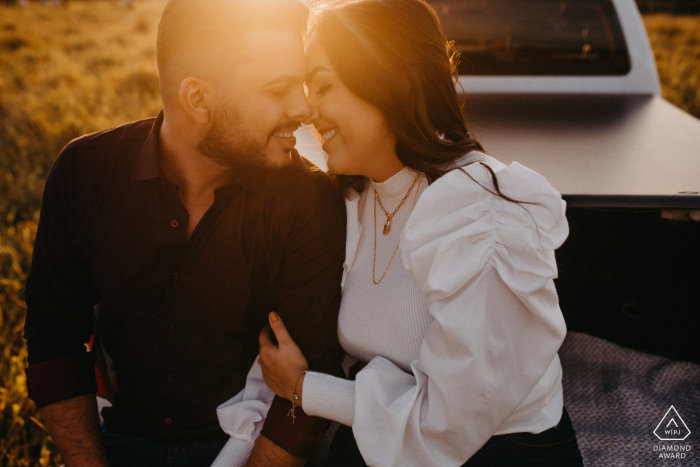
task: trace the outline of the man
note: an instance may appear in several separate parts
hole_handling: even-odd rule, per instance
[[[222,456],[232,465],[266,465],[301,465],[322,434],[324,422],[296,411],[296,420],[286,416],[292,404],[275,397],[255,446],[243,437],[228,438],[218,426],[216,407],[242,390],[258,349],[258,334],[273,309],[281,316],[309,359],[312,370],[338,372],[341,354],[336,332],[345,237],[344,205],[323,173],[308,167],[294,150],[293,132],[310,112],[302,87],[306,70],[302,39],[308,10],[296,0],[169,0],[158,30],[157,53],[163,109],[158,117],[79,138],[68,145],[57,158],[47,181],[32,266],[26,289],[28,311],[25,332],[29,356],[27,374],[30,393],[67,466],[209,466],[226,443]],[[99,304],[97,332],[112,361],[118,384],[113,408],[103,410],[104,424],[101,434],[96,407],[94,367],[82,344],[88,341],[95,322],[93,308]]]

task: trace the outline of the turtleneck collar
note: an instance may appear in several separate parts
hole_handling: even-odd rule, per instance
[[[386,199],[403,198],[406,194],[409,188],[417,176],[417,172],[405,166],[403,169],[385,181],[380,183],[371,181],[372,186],[383,200]]]

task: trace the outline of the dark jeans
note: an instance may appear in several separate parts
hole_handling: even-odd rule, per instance
[[[223,434],[219,437],[195,442],[180,443],[155,441],[147,438],[124,435],[108,432],[103,424],[102,433],[108,459],[111,467],[210,467],[229,437]]]
[[[577,443],[574,430],[565,408],[561,420],[557,426],[538,434],[524,433],[516,433],[491,437],[483,447],[461,467],[583,467],[583,461]],[[350,427],[340,426],[331,444],[326,467],[367,467],[362,457],[356,443]]]

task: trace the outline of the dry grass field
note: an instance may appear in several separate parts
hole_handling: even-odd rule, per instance
[[[28,399],[24,371],[26,352],[21,336],[24,318],[23,284],[29,267],[44,180],[58,151],[74,137],[156,114],[160,107],[155,62],[154,41],[158,19],[164,0],[138,0],[130,7],[116,0],[95,2],[72,1],[66,8],[31,3],[25,9],[0,5],[0,351],[0,466],[58,466],[61,462],[53,444],[46,435],[37,411]],[[674,17],[666,15],[649,15],[645,20],[656,56],[665,98],[700,118],[700,17]]]
[[[58,151],[69,141],[78,136],[156,114],[160,107],[154,44],[157,24],[164,2],[160,0],[136,1],[131,9],[119,1],[73,2],[66,8],[31,3],[25,8],[0,7],[0,351],[0,466],[61,465],[57,451],[46,435],[33,404],[28,398],[23,368],[26,364],[26,351],[21,338],[25,312],[23,286],[29,267],[44,180]]]
[[[663,96],[669,101],[686,111],[700,118],[700,16],[672,16],[664,14],[644,15],[644,21],[654,53],[661,83]]]

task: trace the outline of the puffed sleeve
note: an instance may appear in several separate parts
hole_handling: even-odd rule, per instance
[[[495,195],[489,171],[480,162],[448,173],[426,189],[404,229],[401,240],[402,259],[427,298],[429,311],[434,320],[424,336],[418,359],[411,363],[412,376],[382,357],[375,358],[357,376],[353,431],[363,458],[372,466],[460,466],[483,445],[526,398],[553,362],[566,331],[553,281],[557,273],[554,252],[568,236],[564,201],[542,176],[516,163],[506,167],[491,159],[496,171],[498,186],[505,195],[522,203],[510,202]]]
[[[245,465],[252,450],[254,444],[262,429],[266,417],[275,395],[273,391],[269,389],[263,378],[258,356],[247,376],[245,388],[232,398],[217,407],[217,414],[222,430],[231,437],[217,457],[211,467],[235,467]]]

